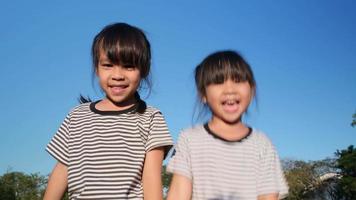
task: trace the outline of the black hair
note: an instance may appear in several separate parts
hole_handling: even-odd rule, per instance
[[[196,67],[195,72],[195,81],[198,93],[201,97],[205,95],[205,90],[208,85],[213,84],[218,84],[222,83],[228,79],[231,79],[238,82],[243,82],[247,81],[249,83],[252,90],[252,94],[256,94],[256,82],[252,71],[250,66],[240,54],[234,51],[230,50],[220,51],[213,53],[208,56]]]
[[[144,32],[140,29],[134,26],[130,25],[126,23],[116,23],[105,26],[94,38],[91,49],[92,62],[93,70],[93,79],[96,73],[100,58],[100,54],[102,53],[106,55],[110,62],[117,65],[125,66],[129,66],[136,67],[140,72],[140,76],[144,82],[149,94],[151,89],[150,71],[151,65],[151,51],[150,44]],[[78,98],[83,102],[91,101],[90,98],[86,99],[85,97],[81,96]],[[142,81],[139,87],[142,88]]]
[[[151,55],[150,44],[142,30],[138,28],[125,23],[117,23],[106,26],[94,38],[91,50],[92,56],[92,61],[94,69],[96,71],[99,61],[100,57],[100,53],[104,53],[110,61],[114,64],[125,66],[128,65],[133,66],[138,68],[140,72],[141,78],[145,78],[149,75],[151,63]]]
[[[82,104],[92,102],[91,98],[89,96],[85,97],[81,94],[80,95],[77,99],[80,104]]]
[[[195,72],[195,82],[199,101],[201,102],[202,98],[206,95],[206,87],[212,84],[219,84],[229,79],[231,79],[237,82],[243,82],[247,81],[251,88],[251,92],[255,98],[256,94],[256,82],[252,70],[250,66],[247,62],[238,52],[231,50],[224,50],[215,52],[209,55],[196,67]],[[199,117],[201,113],[197,116]]]

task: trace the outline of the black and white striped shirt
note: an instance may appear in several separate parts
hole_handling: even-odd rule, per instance
[[[164,118],[160,111],[154,107],[146,106],[144,102],[140,100],[140,103],[124,111],[100,111],[95,108],[96,103],[88,103],[82,104],[76,107],[69,113],[48,145],[46,149],[50,154],[60,162],[68,166],[68,190],[70,199],[143,199],[143,190],[141,180],[144,162],[146,153],[155,148],[165,146],[167,152],[172,145],[172,141]],[[143,105],[146,109],[142,112],[138,112],[138,108]]]
[[[169,172],[184,176],[192,180],[193,189],[192,200],[230,200],[234,199],[248,200],[257,199],[258,195],[274,193],[279,193],[280,198],[285,197],[288,192],[288,187],[281,168],[279,159],[276,150],[266,135],[254,129],[251,130],[247,137],[239,141],[228,141],[224,140],[215,134],[206,126],[196,126],[196,127],[185,130],[180,134],[178,142],[175,147],[175,152],[167,167]]]

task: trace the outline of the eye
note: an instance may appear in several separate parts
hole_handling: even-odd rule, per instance
[[[109,68],[113,67],[113,64],[109,63],[102,63],[101,66],[105,68]]]
[[[127,64],[129,65],[124,65],[123,68],[125,68],[127,70],[132,71],[136,69],[136,67],[132,65],[131,65]]]

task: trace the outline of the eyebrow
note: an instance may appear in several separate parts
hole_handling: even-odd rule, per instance
[[[104,58],[100,57],[99,60],[99,62],[112,62],[105,56]]]

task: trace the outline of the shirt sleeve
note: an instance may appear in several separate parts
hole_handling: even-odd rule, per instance
[[[264,144],[262,145],[262,149],[259,156],[260,156],[259,168],[257,184],[257,189],[258,195],[268,194],[275,193],[279,193],[279,199],[285,198],[288,193],[288,186],[286,181],[284,175],[279,158],[278,154],[275,148],[268,138],[265,138]]]
[[[68,166],[69,157],[68,152],[68,148],[69,130],[70,118],[68,114],[67,116],[64,120],[54,136],[53,137],[47,146],[46,151],[51,155],[58,161],[62,163],[67,166]]]
[[[181,133],[179,137],[178,141],[175,146],[174,149],[172,157],[169,162],[167,166],[167,171],[171,173],[176,174],[182,175],[190,179],[192,179],[192,175],[191,164],[190,154],[188,142],[186,136],[185,138],[185,133]]]
[[[168,129],[167,125],[163,116],[161,112],[155,112],[152,117],[150,121],[149,127],[149,131],[145,149],[147,153],[153,149],[160,147],[165,147],[165,156],[166,156],[173,144],[173,142]]]

